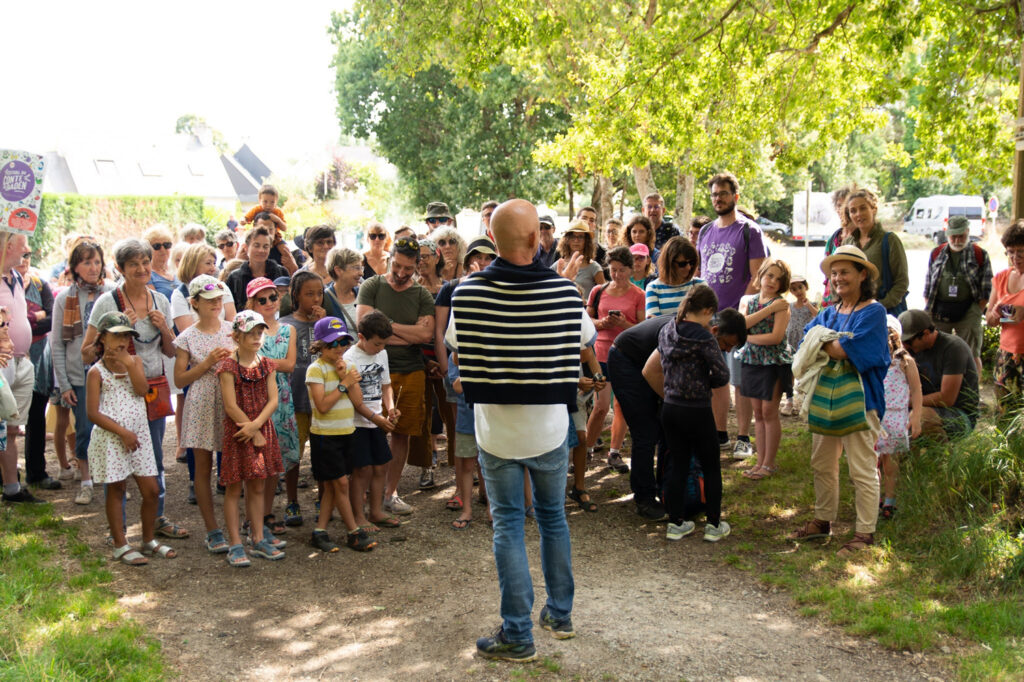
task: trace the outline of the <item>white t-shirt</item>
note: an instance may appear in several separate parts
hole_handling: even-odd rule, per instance
[[[391,383],[386,349],[374,355],[368,354],[355,344],[344,353],[343,357],[347,362],[356,366],[361,378],[359,383],[363,399],[363,403],[375,413],[380,413],[382,408],[382,396],[383,386]],[[379,428],[356,411],[354,419],[354,423],[357,428]]]
[[[474,403],[475,436],[478,446],[490,454],[503,459],[524,459],[538,456],[554,450],[568,438],[569,414],[566,406],[553,404],[535,405],[483,404]],[[584,308],[582,312],[581,350],[593,342],[596,332],[593,322]],[[453,315],[444,338],[446,345],[457,352],[456,325]]]

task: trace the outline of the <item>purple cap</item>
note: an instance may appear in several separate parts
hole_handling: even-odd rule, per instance
[[[314,339],[328,344],[333,342],[342,337],[347,337],[351,342],[355,342],[355,337],[349,331],[345,322],[341,319],[334,317],[325,317],[314,324]]]

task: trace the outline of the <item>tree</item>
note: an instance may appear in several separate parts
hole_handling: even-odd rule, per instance
[[[333,15],[331,33],[337,49],[334,61],[339,120],[343,131],[359,138],[374,140],[382,155],[397,167],[410,188],[414,204],[423,206],[430,201],[444,200],[454,208],[515,196],[546,197],[563,182],[564,171],[541,168],[530,155],[538,142],[565,130],[569,120],[563,109],[549,102],[540,101],[527,80],[512,73],[508,66],[496,65],[480,76],[482,87],[475,89],[457,84],[450,70],[434,65],[410,75],[395,69],[383,50],[364,38],[363,24],[351,15]]]
[[[207,141],[215,147],[221,154],[225,154],[229,152],[229,145],[221,132],[208,124],[204,118],[193,114],[186,114],[177,119],[175,127],[175,133],[179,134],[183,133],[193,135],[203,141]]]

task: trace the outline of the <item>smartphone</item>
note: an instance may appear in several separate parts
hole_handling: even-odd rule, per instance
[[[619,316],[622,314],[620,310],[610,310],[608,315],[615,316]]]
[[[1016,321],[1014,317],[1015,313],[1015,306],[1011,304],[1006,304],[1000,307],[1001,318],[1000,319],[1000,323],[1015,323]]]

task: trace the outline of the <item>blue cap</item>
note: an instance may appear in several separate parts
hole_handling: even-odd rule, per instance
[[[278,287],[286,287],[290,285],[290,276],[282,276],[277,278],[273,281],[274,285]]]

